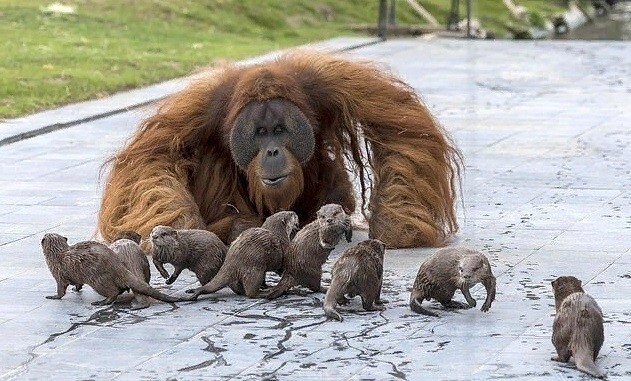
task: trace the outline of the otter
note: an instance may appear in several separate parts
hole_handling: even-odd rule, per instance
[[[490,263],[485,255],[477,251],[462,247],[450,247],[439,250],[422,263],[417,274],[410,297],[410,309],[417,313],[432,316],[439,316],[435,313],[424,309],[421,305],[423,299],[429,300],[433,298],[447,308],[458,309],[466,309],[476,306],[476,300],[470,295],[470,288],[477,283],[482,283],[486,290],[487,297],[480,311],[487,312],[495,298],[496,288],[496,279],[492,273]],[[468,304],[452,300],[456,289],[460,289]]]
[[[112,243],[116,241],[124,239],[132,241],[139,245],[140,245],[142,239],[141,235],[134,231],[122,231],[118,233],[112,241]]]
[[[361,242],[356,245],[345,250],[336,261],[333,266],[331,274],[331,283],[325,297],[323,308],[327,317],[342,321],[342,317],[335,308],[336,304],[344,305],[350,301],[344,296],[353,297],[360,294],[363,308],[368,311],[383,311],[385,308],[380,298],[383,274],[383,261],[385,250],[385,244],[381,241],[374,239],[370,239]]]
[[[298,218],[296,213],[291,211],[282,211],[269,216],[260,228],[250,228],[241,233],[229,248],[224,262],[216,276],[209,282],[194,290],[190,300],[196,300],[200,295],[215,292],[228,285],[236,294],[245,295],[251,298],[259,297],[260,287],[264,283],[266,271],[282,272],[283,258],[287,255],[290,245],[290,238],[292,234],[298,227]]]
[[[171,227],[159,225],[153,228],[150,234],[151,247],[154,266],[166,280],[166,284],[172,284],[185,268],[195,273],[201,285],[208,283],[218,272],[226,256],[227,248],[217,235],[206,230],[182,229],[177,230]],[[175,269],[171,277],[162,264],[171,263]]]
[[[567,363],[573,355],[577,369],[598,378],[605,378],[606,374],[595,365],[595,361],[604,341],[604,331],[602,310],[594,299],[584,291],[580,280],[572,276],[562,276],[551,282],[554,294],[556,314],[553,324],[552,342],[558,355],[551,360]]]
[[[104,244],[92,241],[83,241],[69,247],[67,238],[55,233],[46,233],[41,242],[42,248],[47,265],[57,284],[57,294],[45,297],[49,299],[60,299],[65,295],[68,285],[87,284],[106,299],[91,303],[99,306],[111,304],[115,301],[118,295],[130,289],[136,293],[146,295],[165,302],[175,302],[189,300],[166,295],[153,288],[126,268],[115,253]]]
[[[117,256],[123,265],[133,274],[140,279],[149,284],[151,276],[150,267],[147,257],[140,247],[141,237],[138,233],[131,231],[124,231],[117,235],[109,247]],[[131,305],[132,309],[139,309],[146,308],[150,306],[149,298],[145,295],[134,292],[134,297]]]
[[[274,299],[284,294],[293,286],[302,285],[314,292],[327,292],[321,285],[322,267],[331,252],[344,236],[349,243],[352,237],[351,219],[345,212],[341,205],[335,204],[326,204],[318,210],[316,219],[302,228],[292,240],[290,248],[283,265],[284,270],[281,280],[264,295],[268,299]]]

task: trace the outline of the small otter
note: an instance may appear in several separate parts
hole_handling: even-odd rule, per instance
[[[336,304],[344,305],[350,301],[344,295],[351,297],[360,295],[364,309],[368,311],[381,311],[385,309],[380,298],[383,274],[383,261],[385,250],[385,243],[375,239],[370,239],[361,242],[343,252],[334,264],[331,273],[331,283],[325,297],[323,308],[328,317],[341,321],[344,320],[335,308]]]
[[[554,361],[567,362],[573,355],[577,369],[598,378],[605,378],[606,374],[594,364],[604,340],[604,332],[602,311],[596,301],[582,289],[580,280],[572,276],[562,276],[551,282],[555,299],[556,314],[553,324],[552,342],[557,352],[558,356],[550,358]]]
[[[486,289],[487,297],[480,311],[487,312],[495,298],[496,288],[496,279],[492,273],[490,263],[485,255],[477,251],[462,247],[450,247],[439,250],[422,263],[417,274],[410,297],[410,308],[414,312],[431,316],[438,316],[437,314],[427,310],[421,306],[423,299],[429,300],[433,298],[447,308],[465,309],[476,306],[476,300],[472,298],[469,290],[475,284],[482,283]],[[452,300],[456,289],[460,289],[468,304]]]
[[[200,295],[215,292],[226,286],[230,287],[235,293],[253,298],[259,296],[259,290],[265,279],[265,275],[267,271],[281,272],[283,263],[283,259],[287,254],[290,244],[290,236],[298,227],[298,218],[296,212],[284,211],[273,214],[267,218],[261,228],[250,228],[241,233],[231,245],[226,255],[225,261],[216,276],[209,282],[194,290],[191,300],[196,300]]]
[[[284,271],[281,279],[278,284],[269,290],[264,296],[268,299],[274,299],[285,293],[293,286],[302,285],[314,292],[327,292],[321,287],[322,267],[331,252],[339,242],[343,235],[349,243],[352,237],[351,219],[339,204],[328,204],[323,206],[318,210],[316,220],[303,227],[292,240],[289,252],[285,259],[283,267]]]
[[[112,241],[113,242],[120,240],[125,239],[132,241],[139,245],[140,245],[142,239],[141,235],[134,231],[122,231],[118,233]]]
[[[104,305],[113,303],[119,294],[130,289],[135,293],[147,295],[165,302],[174,302],[187,300],[166,295],[153,288],[126,268],[115,253],[105,245],[94,241],[88,241],[80,242],[72,246],[68,245],[67,238],[55,233],[46,233],[43,238],[41,243],[46,262],[57,284],[57,294],[45,297],[49,299],[60,299],[65,295],[68,285],[87,284],[106,299],[91,304],[96,305]]]
[[[153,228],[150,234],[153,262],[156,268],[166,280],[166,284],[173,283],[185,267],[195,273],[201,285],[208,283],[218,272],[226,256],[227,248],[217,235],[209,231],[192,229],[181,229],[177,230],[171,227],[159,225]],[[176,268],[170,277],[163,265],[165,263],[170,263]]]
[[[133,274],[140,279],[144,280],[148,285],[151,277],[150,266],[147,257],[140,247],[141,237],[138,233],[131,231],[124,231],[117,235],[109,247],[117,256],[123,265]],[[132,301],[132,309],[139,309],[146,308],[150,306],[149,298],[145,295],[134,292],[134,297]]]

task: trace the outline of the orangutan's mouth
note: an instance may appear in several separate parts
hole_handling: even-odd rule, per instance
[[[283,175],[283,176],[271,178],[263,178],[262,181],[265,185],[272,186],[278,185],[284,181],[287,177],[287,175]]]

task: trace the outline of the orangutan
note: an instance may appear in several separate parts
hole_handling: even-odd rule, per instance
[[[211,230],[227,243],[247,228],[260,225],[266,217],[280,210],[295,210],[303,225],[312,221],[321,206],[330,203],[341,204],[349,214],[355,210],[356,199],[349,175],[354,174],[360,182],[361,211],[368,219],[370,237],[383,241],[390,247],[435,246],[458,229],[455,212],[456,188],[460,179],[461,155],[448,136],[410,86],[373,63],[355,61],[328,54],[293,51],[273,61],[250,66],[231,65],[212,71],[165,99],[155,113],[144,120],[127,145],[110,160],[111,167],[105,186],[99,217],[99,229],[104,239],[112,239],[119,231],[134,230],[145,236],[157,225]]]

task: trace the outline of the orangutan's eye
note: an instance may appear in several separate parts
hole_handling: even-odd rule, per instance
[[[267,134],[267,129],[264,127],[260,127],[256,129],[256,135],[262,135],[260,136]]]
[[[275,135],[278,135],[283,133],[285,129],[282,125],[276,125],[273,131]]]

